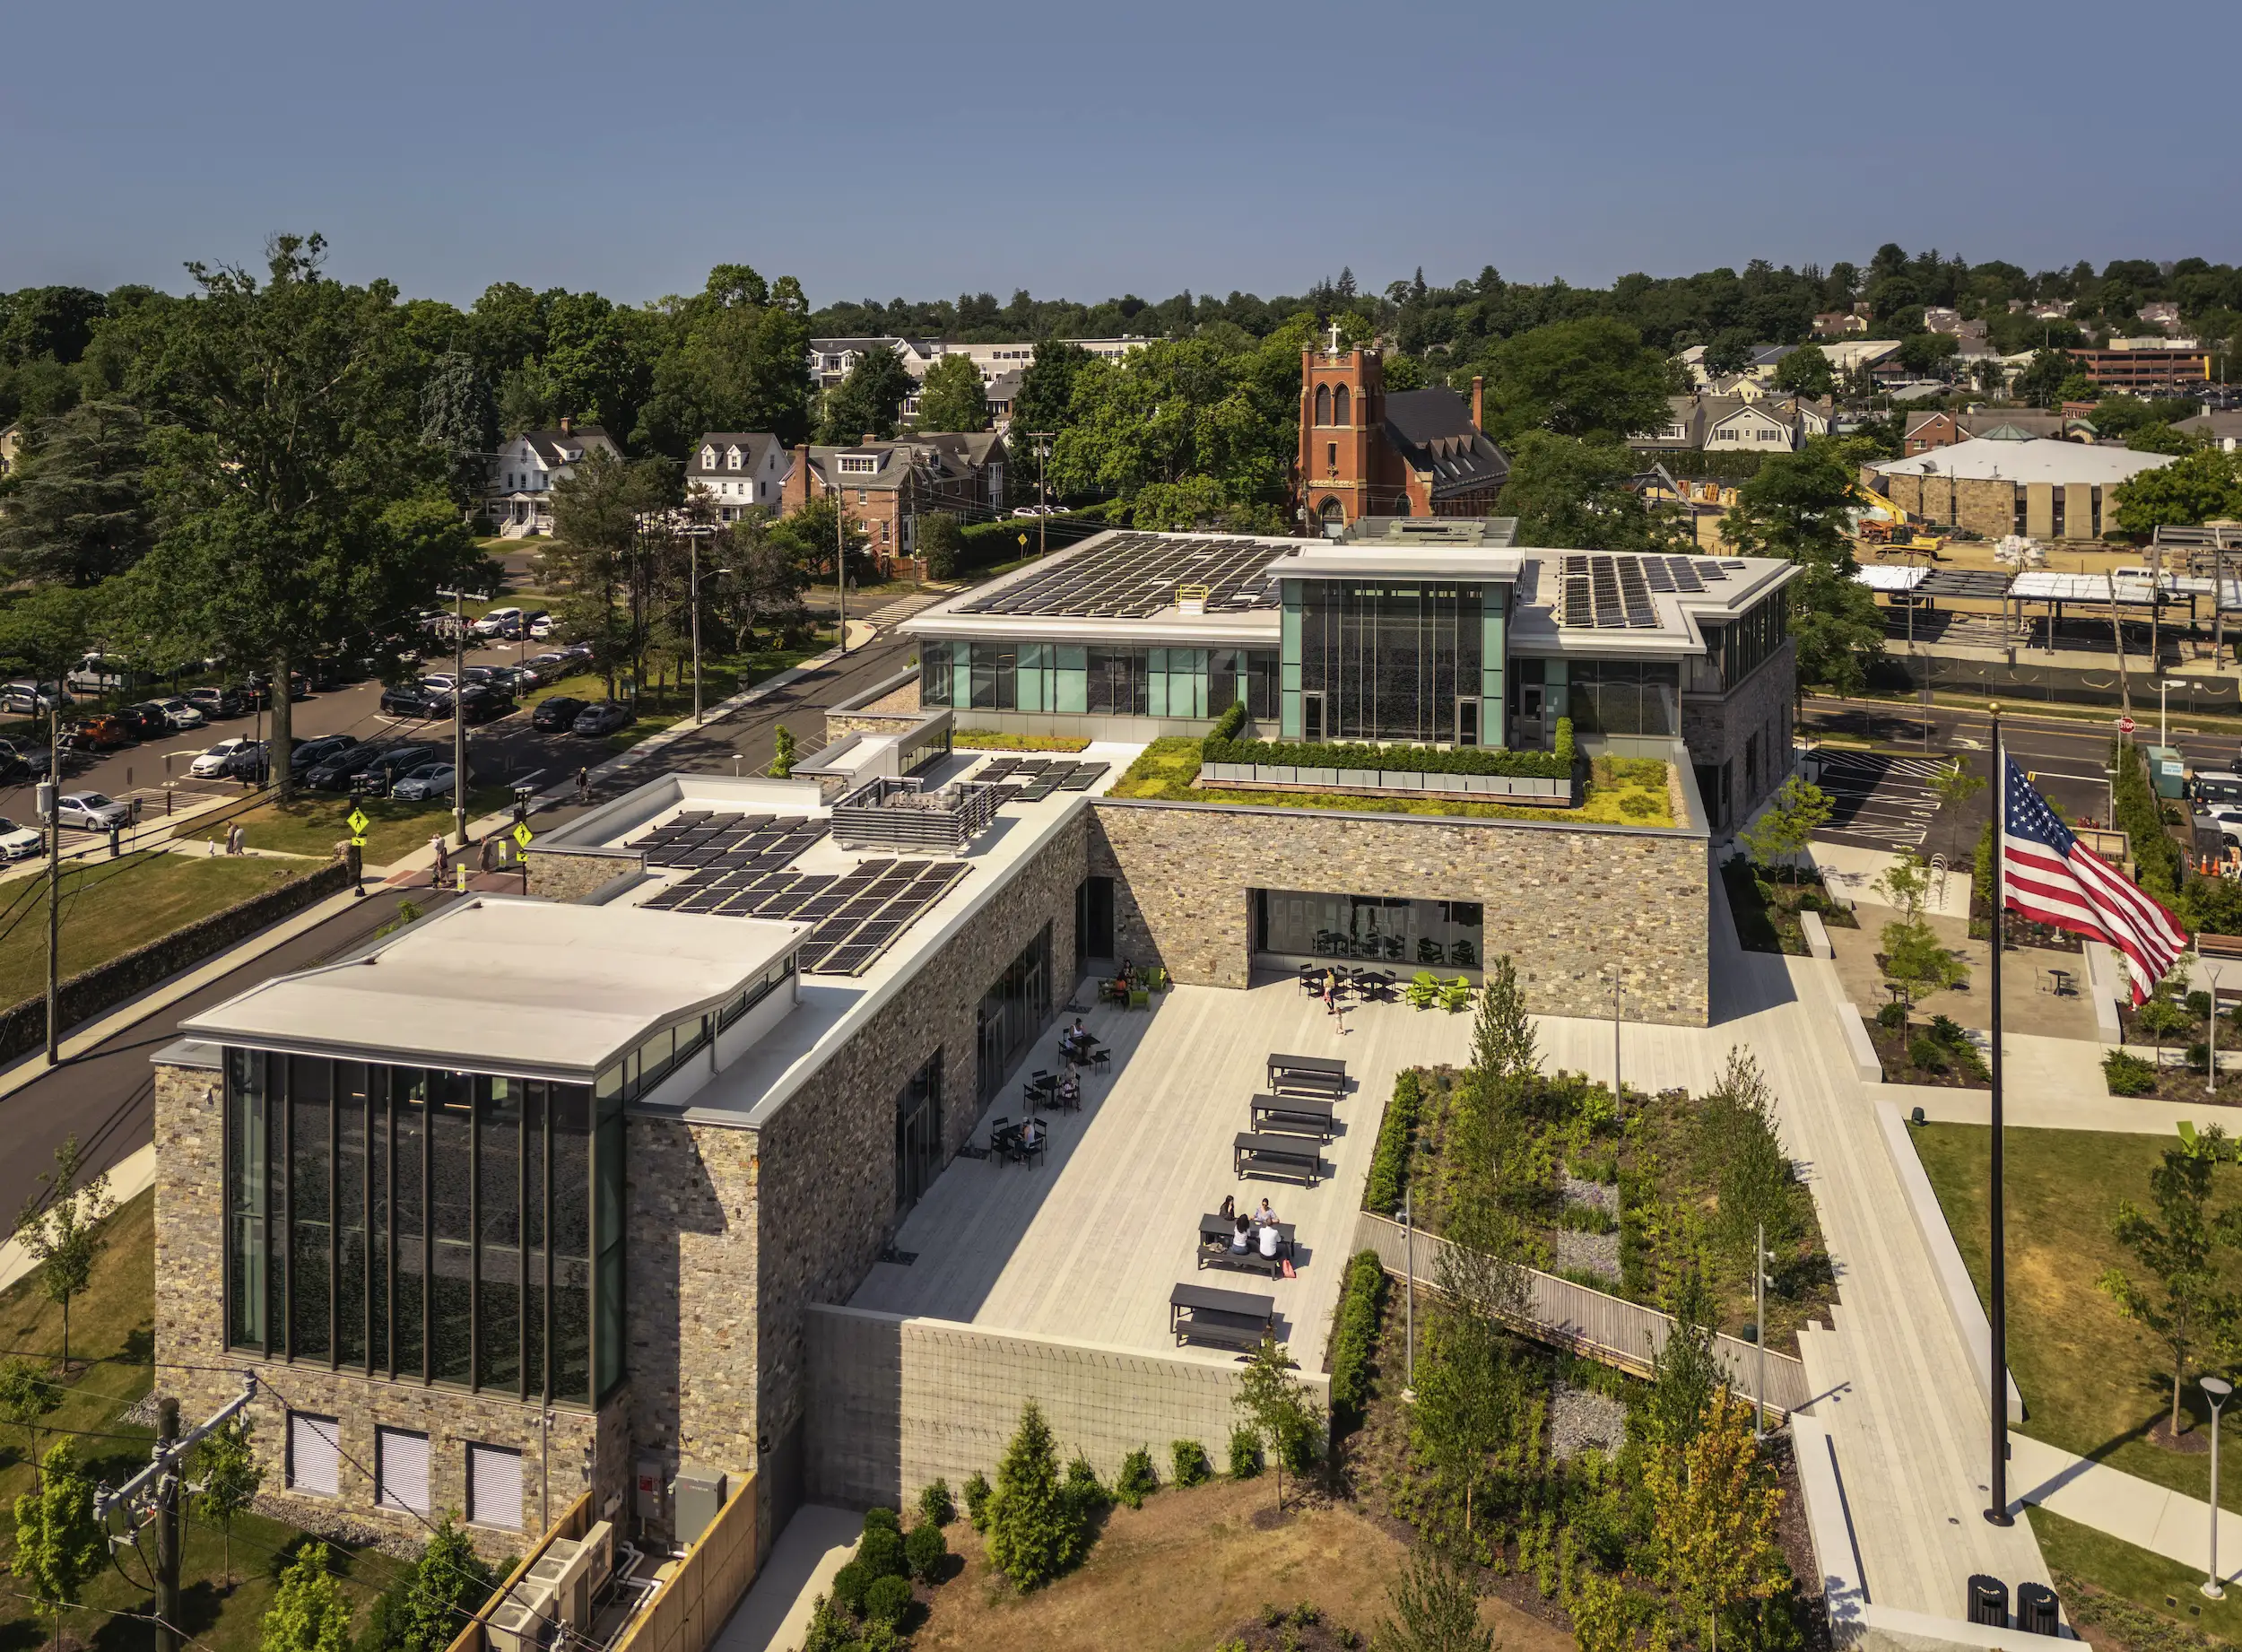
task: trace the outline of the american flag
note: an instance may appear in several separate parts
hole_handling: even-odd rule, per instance
[[[2177,917],[2081,844],[2012,761],[2003,757],[2006,780],[2002,842],[2006,906],[2030,919],[2107,943],[2129,958],[2134,1004],[2146,1001],[2148,985],[2159,980],[2186,949],[2188,939]]]

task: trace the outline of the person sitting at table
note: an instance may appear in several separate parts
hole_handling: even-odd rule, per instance
[[[1018,1138],[1023,1153],[1036,1151],[1042,1145],[1044,1131],[1038,1119],[1031,1116],[1019,1128]]]
[[[1232,1253],[1245,1255],[1250,1250],[1253,1228],[1250,1219],[1242,1213],[1235,1218],[1235,1230],[1230,1246]]]
[[[1268,1200],[1265,1196],[1261,1202],[1252,1219],[1255,1224],[1258,1226],[1273,1228],[1277,1225],[1277,1219]]]
[[[1080,1085],[1078,1077],[1070,1072],[1060,1084],[1057,1092],[1060,1103],[1072,1109],[1080,1105]]]
[[[1225,1195],[1218,1213],[1227,1222],[1234,1219],[1237,1213],[1234,1196]]]
[[[1275,1259],[1280,1252],[1281,1234],[1278,1227],[1273,1222],[1262,1226],[1259,1234],[1259,1253],[1264,1259]]]

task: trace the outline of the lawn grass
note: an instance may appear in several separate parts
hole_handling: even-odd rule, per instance
[[[1369,796],[1293,791],[1264,791],[1233,787],[1201,788],[1195,786],[1201,766],[1201,741],[1195,736],[1166,736],[1152,741],[1111,789],[1110,796],[1195,803],[1543,821],[1571,824],[1611,824],[1655,827],[1673,825],[1665,778],[1666,765],[1655,760],[1598,760],[1596,767],[1609,778],[1589,783],[1582,806],[1565,810],[1401,796]],[[1642,813],[1629,813],[1624,804],[1629,796],[1647,800]]]
[[[301,793],[286,805],[265,804],[235,818],[245,827],[245,841],[251,848],[327,859],[336,845],[352,836],[346,821],[354,807],[361,809],[369,821],[362,864],[380,867],[424,845],[431,835],[450,833],[453,804],[448,797],[417,803],[385,798],[357,799],[328,793]],[[513,789],[505,784],[471,787],[468,815],[471,822],[511,805]],[[222,840],[232,822],[196,832],[194,841]]]
[[[297,864],[240,858],[203,859],[154,850],[65,868],[61,879],[62,909],[60,974],[65,978],[91,969],[262,892],[308,869]],[[44,992],[47,928],[44,878],[12,881],[0,894],[0,1004],[13,1004]]]
[[[952,734],[952,748],[999,751],[1080,752],[1091,743],[1089,737],[1050,735],[1035,735],[978,729],[959,729]]]
[[[702,674],[704,711],[747,688],[826,650],[838,640],[835,631],[816,632],[809,646],[801,648],[769,647],[742,656],[719,657],[704,654]],[[633,724],[600,740],[576,742],[589,753],[621,752],[656,733],[689,719],[692,709],[690,676],[683,680],[641,686],[637,702],[640,714]],[[587,673],[558,680],[534,691],[522,701],[526,714],[546,699],[565,696],[596,703],[609,697],[605,676]]]
[[[2242,1590],[2230,1589],[2224,1600],[2213,1602],[2200,1594],[2203,1573],[2034,1506],[2026,1512],[2072,1622],[2096,1631],[2096,1641],[2116,1640],[2138,1652],[2159,1652],[2158,1630],[2166,1627],[2242,1644]],[[2144,1623],[2128,1604],[2151,1614]]]
[[[108,1242],[87,1289],[71,1304],[71,1370],[61,1405],[43,1420],[50,1426],[117,1437],[79,1439],[82,1459],[113,1485],[144,1465],[154,1430],[119,1420],[152,1387],[153,1194],[151,1190],[123,1204],[103,1228]],[[247,1512],[234,1521],[230,1548],[234,1583],[225,1587],[222,1534],[196,1517],[191,1504],[182,1535],[182,1629],[208,1652],[254,1652],[274,1588],[278,1556],[302,1535],[290,1526]],[[151,1612],[153,1597],[114,1567],[105,1567],[88,1580],[79,1608],[65,1614],[65,1633],[106,1652],[143,1652],[152,1634],[149,1623],[120,1613]],[[0,1294],[0,1335],[8,1348],[59,1356],[63,1316],[28,1277]],[[335,1552],[335,1564],[361,1629],[373,1597],[397,1576],[399,1562],[371,1550]],[[52,1635],[52,1619],[26,1607],[17,1585],[0,1594],[0,1649],[24,1652]],[[0,1508],[10,1509],[33,1481],[22,1430],[0,1430]],[[145,1559],[120,1553],[121,1571],[145,1578]],[[54,1442],[50,1433],[37,1442],[42,1452]]]
[[[2008,1257],[2008,1356],[2028,1415],[2022,1432],[2199,1499],[2208,1497],[2209,1454],[2177,1454],[2149,1441],[2148,1429],[2168,1413],[2171,1397],[2170,1361],[2153,1338],[2121,1314],[2096,1282],[2109,1266],[2140,1274],[2137,1261],[2112,1237],[2111,1222],[2121,1197],[2149,1204],[2149,1177],[2172,1137],[2129,1134],[2010,1128],[2005,1134],[2004,1172]],[[1989,1247],[1986,1228],[1989,1131],[1977,1126],[1934,1124],[1909,1130],[1982,1301],[1986,1297]],[[2227,1428],[2222,1434],[2221,1502],[2242,1509],[2242,1430]],[[2210,1414],[2192,1380],[2183,1392],[2184,1408],[2207,1430]],[[2220,1209],[2242,1204],[2229,1182],[2216,1202]]]

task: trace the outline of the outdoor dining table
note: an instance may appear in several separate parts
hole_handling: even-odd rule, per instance
[[[1328,1143],[1334,1136],[1334,1102],[1325,1099],[1256,1094],[1249,1102],[1249,1125],[1253,1131],[1308,1137]]]
[[[1235,1136],[1233,1147],[1234,1173],[1242,1180],[1250,1171],[1301,1180],[1313,1187],[1321,1177],[1320,1144],[1299,1136],[1241,1132]]]
[[[1346,1065],[1342,1058],[1301,1055],[1271,1054],[1267,1058],[1267,1083],[1273,1092],[1292,1088],[1306,1090],[1319,1095],[1337,1096],[1344,1091],[1346,1084]]]
[[[1274,1300],[1268,1296],[1179,1282],[1175,1285],[1170,1297],[1170,1331],[1179,1343],[1186,1340],[1208,1341],[1241,1350],[1256,1348],[1274,1325]]]

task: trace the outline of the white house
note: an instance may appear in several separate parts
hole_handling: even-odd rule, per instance
[[[1794,442],[1794,423],[1751,402],[1746,402],[1722,416],[1708,421],[1702,445],[1705,451],[1790,451]]]
[[[552,490],[592,452],[603,452],[612,458],[621,458],[621,450],[598,424],[574,428],[571,419],[562,418],[555,430],[524,432],[503,444],[491,468],[491,481],[486,509],[502,536],[515,537],[552,532]]]
[[[689,457],[685,476],[687,487],[704,487],[715,500],[720,520],[731,524],[758,508],[776,514],[782,509],[782,490],[792,464],[790,454],[773,433],[710,433],[701,436]]]

